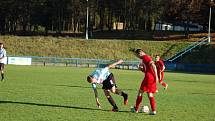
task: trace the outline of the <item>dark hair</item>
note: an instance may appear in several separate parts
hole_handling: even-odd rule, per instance
[[[129,48],[129,51],[134,52],[136,54],[138,54],[142,51],[144,50],[141,49]]]
[[[92,81],[92,75],[88,75],[90,76],[87,76],[87,80],[90,84]]]
[[[3,43],[0,43],[0,45],[3,45]]]
[[[140,49],[136,49],[135,53],[138,54],[142,51],[144,50]]]

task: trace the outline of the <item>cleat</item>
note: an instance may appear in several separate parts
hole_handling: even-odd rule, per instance
[[[151,115],[156,115],[156,111],[152,111],[148,114]]]
[[[168,85],[167,83],[165,88],[164,86],[164,90],[167,90],[168,86]]]
[[[119,111],[118,108],[114,108],[110,111],[114,112],[118,112]]]
[[[124,97],[124,105],[127,105],[128,103],[128,97],[127,93]]]
[[[132,113],[138,113],[138,111],[136,111],[135,107],[131,106],[131,108],[130,108]]]

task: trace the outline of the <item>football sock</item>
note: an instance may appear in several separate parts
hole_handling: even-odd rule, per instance
[[[165,87],[168,85],[166,83],[162,81],[161,84],[164,88]]]
[[[120,94],[124,97],[129,96],[127,94],[122,91],[122,94]]]
[[[117,91],[116,89],[116,94],[119,94],[117,95],[123,96],[123,92],[122,91],[118,89]]]
[[[1,74],[1,78],[3,81],[4,77],[4,73]]]
[[[156,111],[156,105],[155,98],[153,97],[149,97],[149,99],[152,111]]]
[[[118,109],[118,107],[117,107],[115,102],[112,97],[109,97],[107,98],[109,102],[113,107],[114,109]]]
[[[140,104],[142,100],[142,96],[137,96],[135,107],[135,110],[138,111]]]
[[[124,92],[120,90],[116,91],[116,93],[117,94],[124,97],[125,98],[127,98],[128,95]]]

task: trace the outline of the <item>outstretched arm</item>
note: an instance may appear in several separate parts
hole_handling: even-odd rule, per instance
[[[108,68],[110,68],[108,69],[113,68],[117,65],[123,63],[123,60],[121,59],[119,60],[118,61],[114,63],[109,65]]]
[[[98,98],[98,92],[96,88],[96,84],[92,84],[93,89],[95,96],[96,103],[99,109],[100,107],[101,109],[101,105]]]
[[[94,89],[95,97],[97,106],[99,107],[97,108],[101,108],[101,105],[98,98],[98,94],[97,89]]]

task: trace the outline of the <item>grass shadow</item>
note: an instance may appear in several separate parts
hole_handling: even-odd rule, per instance
[[[95,108],[80,107],[76,106],[66,106],[62,105],[48,104],[35,103],[27,102],[12,101],[0,101],[0,105],[3,104],[13,104],[26,105],[39,106],[46,107],[61,108],[68,108],[82,110],[92,110],[90,111],[94,110],[99,111],[111,112],[113,111],[101,109]],[[123,113],[127,112],[127,113],[131,111],[118,111],[121,112],[125,112]]]
[[[174,82],[179,82],[192,83],[202,83],[203,84],[207,83],[211,84],[209,83],[214,84],[214,82],[208,81],[197,81],[193,80],[195,81],[191,80],[193,81],[189,80],[174,80]]]
[[[47,107],[62,108],[69,108],[76,109],[91,110],[99,110],[101,109],[90,108],[84,107],[70,106],[59,105],[51,104],[45,104],[37,103],[25,102],[11,101],[0,101],[0,104],[15,104],[26,105],[41,106]],[[106,111],[108,110],[104,110],[102,111]]]
[[[85,88],[92,89],[92,87],[81,86],[75,85],[56,85],[54,86],[64,87],[77,88]],[[133,89],[128,89],[118,88],[122,90],[133,91],[137,91],[139,90]],[[101,87],[97,87],[97,89],[103,89]]]
[[[83,86],[71,85],[54,85],[56,86],[65,87],[78,88],[90,88],[91,90],[92,87],[87,86],[89,87]]]
[[[190,94],[197,95],[206,95],[210,96],[213,95],[211,96],[215,95],[215,93],[192,93]]]

